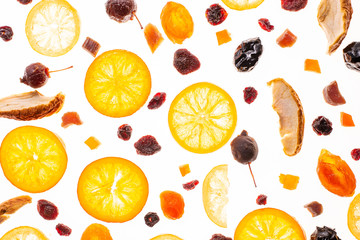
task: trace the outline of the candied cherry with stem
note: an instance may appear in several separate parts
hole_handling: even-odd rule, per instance
[[[112,19],[120,23],[124,23],[130,20],[133,20],[134,15],[135,16],[142,30],[144,28],[143,27],[136,14],[137,9],[137,5],[135,1],[133,0],[108,0],[106,3],[106,12],[109,16]]]
[[[3,41],[7,42],[11,40],[13,36],[13,31],[11,27],[7,26],[3,26],[1,27],[0,28],[0,39],[1,37]]]
[[[213,4],[206,10],[205,14],[208,22],[212,25],[218,25],[225,21],[228,15],[228,14],[225,9],[218,4]]]

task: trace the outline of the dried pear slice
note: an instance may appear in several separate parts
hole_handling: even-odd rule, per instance
[[[62,107],[64,103],[65,96],[61,93],[57,94],[56,96],[50,97],[43,96],[42,94],[37,91],[32,91],[34,92],[29,92],[20,94],[12,95],[8,97],[0,99],[0,117],[18,120],[27,121],[39,119],[50,116],[59,111]]]
[[[281,139],[284,149],[284,153],[289,156],[293,156],[297,154],[300,150],[302,145],[304,132],[304,126],[305,120],[304,113],[301,102],[297,94],[289,84],[282,78],[278,78],[268,82],[268,86],[272,86],[273,103],[272,105],[273,109],[277,112],[279,116],[280,130]]]
[[[328,54],[332,53],[339,47],[346,35],[349,27],[353,11],[351,4],[351,0],[321,0],[320,4],[318,8],[318,14],[317,16],[319,24],[325,33],[328,41]]]
[[[23,207],[23,206],[32,202],[32,198],[29,196],[20,196],[8,200],[0,204],[0,224],[6,220],[10,217],[9,215],[13,214],[18,210]]]

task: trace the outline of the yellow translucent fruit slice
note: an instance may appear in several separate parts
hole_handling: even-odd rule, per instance
[[[9,231],[4,235],[0,238],[0,240],[50,240],[40,231],[32,227],[25,226],[21,226],[21,227],[16,228]]]
[[[246,215],[241,221],[237,227],[234,236],[234,240],[260,240],[277,239],[306,240],[306,237],[304,231],[295,219],[283,211],[277,209],[271,208],[265,208],[261,209],[255,210]]]
[[[63,55],[70,51],[78,41],[80,33],[80,20],[76,10],[65,0],[42,0],[32,8],[27,18],[25,28],[26,35],[31,47],[37,52],[43,55],[48,56],[55,57]]]
[[[230,8],[236,10],[245,10],[255,8],[256,8],[265,0],[222,0],[222,2]]]
[[[134,218],[142,209],[147,201],[148,193],[148,182],[146,177],[140,168],[129,160],[115,157],[107,157],[95,161],[88,165],[83,171],[79,179],[77,191],[79,201],[84,210],[90,215],[99,220],[107,222],[125,222]]]
[[[348,227],[350,231],[356,238],[360,240],[360,194],[358,194],[352,201],[350,204],[348,211],[347,217],[347,221]]]
[[[95,59],[87,71],[84,87],[87,99],[93,108],[101,114],[111,117],[123,117],[131,115],[141,108],[146,102],[151,90],[151,76],[149,70],[143,60],[134,53],[124,50],[111,50],[102,54]]]
[[[228,173],[228,165],[220,165],[213,168],[207,175],[203,183],[203,188],[202,192],[203,198],[203,203],[205,211],[212,222],[221,227],[226,228],[227,226],[227,219],[226,206],[228,202],[227,193],[228,195],[229,182],[227,177]]]
[[[174,235],[170,234],[162,234],[164,235],[160,235],[155,237],[149,240],[184,240]]]
[[[65,172],[67,165],[67,155],[63,144],[60,138],[50,131],[44,128],[29,126],[25,126],[14,129],[6,135],[1,145],[0,152],[0,162],[5,176],[13,185],[26,192],[37,193],[43,192],[51,188],[57,184]]]
[[[201,82],[188,87],[178,94],[171,104],[168,116],[169,127],[173,137],[182,147],[189,151],[196,153],[209,153],[215,151],[224,145],[231,137],[236,126],[237,118],[237,114],[235,105],[231,97],[222,89],[213,84],[205,82]]]

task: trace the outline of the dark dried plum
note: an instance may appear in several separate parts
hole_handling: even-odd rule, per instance
[[[155,138],[156,137],[154,137],[150,135],[146,135],[141,138],[134,144],[137,154],[147,156],[153,155],[161,150],[161,147]]]
[[[281,6],[284,10],[293,11],[298,11],[306,7],[308,1],[306,0],[281,0]]]
[[[185,75],[193,72],[199,69],[200,67],[200,62],[198,58],[186,49],[179,49],[175,52],[174,57],[174,59],[173,64],[177,71],[182,74]]]
[[[208,21],[211,25],[218,25],[225,21],[226,17],[227,19],[228,14],[225,9],[218,4],[213,4],[207,9],[205,14]]]
[[[343,49],[343,55],[345,63],[348,68],[353,70],[360,71],[360,42],[353,42]]]
[[[259,59],[262,54],[263,50],[263,46],[262,46],[260,38],[252,38],[242,42],[235,51],[234,60],[235,67],[241,72],[248,72],[252,70],[258,62]]]
[[[316,227],[316,229],[312,234],[310,239],[313,240],[341,240],[337,235],[336,231],[333,229],[329,229],[331,228],[325,226],[323,227]]]
[[[13,31],[11,27],[7,26],[3,26],[1,27],[0,28],[0,39],[1,37],[3,41],[7,42],[11,40],[13,36]]]

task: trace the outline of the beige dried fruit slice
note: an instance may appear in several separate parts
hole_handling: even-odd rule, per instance
[[[283,145],[285,154],[289,156],[293,156],[297,154],[300,150],[302,145],[304,132],[304,126],[305,120],[304,113],[301,102],[297,94],[289,84],[282,78],[278,78],[268,82],[268,86],[272,86],[273,103],[272,105],[274,110],[278,113],[279,117],[280,129],[281,140]]]
[[[328,41],[328,54],[332,53],[339,47],[346,35],[349,27],[353,11],[351,4],[351,0],[322,0],[318,8],[318,14],[317,16],[319,24],[325,33],[326,37]]]
[[[29,196],[20,196],[8,200],[0,204],[0,224],[6,220],[10,217],[9,215],[14,213],[22,207],[27,204],[32,202],[32,198]]]
[[[6,98],[0,99],[0,117],[18,120],[27,121],[39,119],[50,116],[60,111],[64,103],[65,96],[61,92],[55,96],[51,97],[47,97],[43,95],[37,91],[32,91],[34,92],[29,92],[20,94],[12,95]]]

